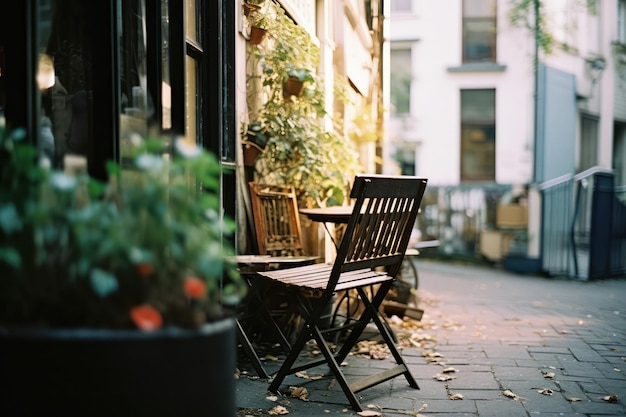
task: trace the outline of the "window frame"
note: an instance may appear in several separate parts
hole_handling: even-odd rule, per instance
[[[626,0],[618,0],[617,21],[617,39],[621,44],[626,45]]]
[[[588,113],[580,113],[580,144],[578,160],[578,172],[584,171],[597,165],[598,161],[599,130],[600,124],[599,117]]]
[[[497,118],[496,110],[497,112],[496,103],[497,101],[495,88],[484,88],[482,89],[461,89],[459,106],[460,112],[460,129],[459,136],[460,148],[459,169],[461,182],[479,182],[481,181],[496,182],[496,162],[497,130],[496,122]],[[477,149],[481,152],[480,159],[484,159],[487,152],[491,153],[490,157],[491,161],[491,171],[487,173],[478,172],[480,173],[469,172],[465,162],[464,156],[468,151],[467,139],[465,135],[470,129],[481,130],[488,133],[490,128],[492,131],[491,137],[487,136],[484,146]],[[493,119],[473,120],[464,120],[463,116],[464,112],[464,102],[463,97],[464,93],[473,92],[488,92],[492,92],[493,98]],[[493,149],[489,151],[489,142],[493,142]]]
[[[463,0],[462,9],[462,61],[464,64],[483,63],[497,63],[497,26],[498,22],[497,15],[497,0],[493,0],[493,13],[488,16],[467,16],[467,11],[468,7],[467,2],[472,0]],[[470,24],[477,23],[491,23],[492,23],[493,34],[491,35],[492,45],[486,44],[490,49],[490,55],[489,59],[477,57],[468,56],[468,35],[475,33],[485,34],[482,32],[470,31],[468,27]],[[475,0],[478,1],[485,1],[483,0]]]
[[[391,114],[396,117],[404,117],[411,114],[411,107],[412,101],[411,96],[411,92],[413,81],[413,68],[412,63],[413,55],[411,45],[399,45],[391,47],[390,56],[391,79],[390,82],[390,101],[392,105]],[[399,111],[400,106],[396,106],[397,102],[395,102],[393,98],[397,98],[394,93],[394,86],[405,80],[398,80],[397,76],[403,76],[406,74],[401,74],[396,71],[397,66],[393,64],[393,54],[401,51],[406,51],[408,54],[409,67],[407,76],[408,76],[407,84],[403,89],[400,85],[400,91],[407,91],[406,103],[406,107],[405,111]]]

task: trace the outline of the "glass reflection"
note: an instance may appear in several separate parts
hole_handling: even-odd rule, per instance
[[[39,143],[42,159],[56,168],[69,168],[66,162],[70,159],[78,162],[76,169],[86,170],[86,158],[88,154],[89,144],[93,137],[93,35],[88,26],[88,10],[90,2],[86,0],[40,0],[40,56],[37,77],[37,84],[41,92],[42,108],[40,122],[40,136]]]
[[[118,0],[119,11],[121,10],[119,39],[121,72],[120,77],[121,98],[120,133],[120,154],[122,162],[130,156],[134,138],[148,136],[148,122],[154,110],[153,103],[147,89],[147,62],[146,21],[145,0]]]

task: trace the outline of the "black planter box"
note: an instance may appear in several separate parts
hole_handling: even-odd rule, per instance
[[[0,403],[0,416],[117,416],[209,416],[232,417],[235,413],[236,336],[233,320],[225,320],[208,325],[200,331],[173,329],[151,332],[103,330],[49,330],[10,332],[0,330]]]

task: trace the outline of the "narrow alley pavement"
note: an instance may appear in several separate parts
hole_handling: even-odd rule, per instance
[[[359,414],[350,408],[341,390],[330,376],[319,379],[312,377],[318,367],[308,371],[310,379],[292,376],[285,381],[288,385],[306,387],[306,395],[274,397],[267,392],[268,381],[256,378],[251,367],[243,361],[237,383],[237,417],[277,415],[300,416],[357,415],[458,417],[463,416],[497,417],[564,416],[626,416],[626,278],[587,282],[513,274],[497,268],[462,265],[418,259],[419,276],[418,307],[425,311],[421,321],[392,320],[403,354],[421,390],[414,390],[400,377],[359,393],[367,411]],[[348,358],[344,371],[348,375],[367,375],[367,369],[390,359],[373,359],[359,353]],[[280,358],[266,361],[268,373],[276,372]],[[319,376],[327,370],[319,367]]]

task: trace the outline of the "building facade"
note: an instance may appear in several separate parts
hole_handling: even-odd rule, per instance
[[[573,187],[599,173],[610,175],[615,186],[626,184],[624,164],[626,80],[624,45],[626,2],[619,0],[581,2],[564,0],[537,2],[458,0],[445,2],[397,0],[391,2],[389,34],[390,113],[387,134],[388,170],[428,176],[432,196],[424,211],[423,234],[443,240],[441,251],[486,257],[499,262],[511,251],[519,251],[535,262],[533,269],[553,269],[548,260],[549,234],[556,235],[546,207],[551,200],[548,190],[556,183],[571,181]],[[563,265],[554,269],[554,273],[573,275],[571,255],[567,255]],[[511,219],[509,208],[524,217]],[[573,240],[563,237],[568,253]]]

